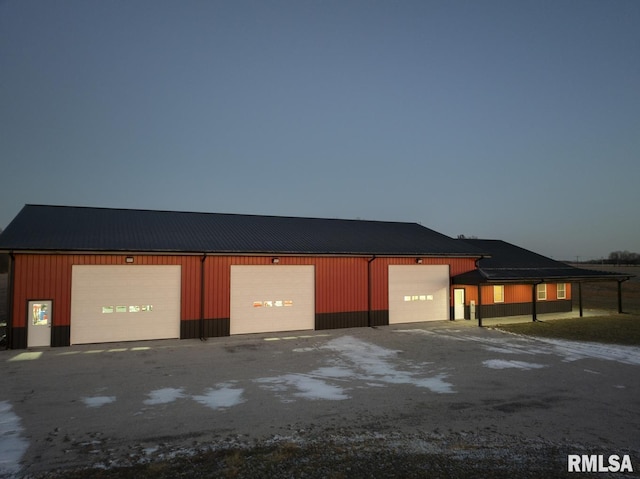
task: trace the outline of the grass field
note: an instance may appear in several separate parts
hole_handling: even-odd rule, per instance
[[[499,325],[495,327],[502,330],[520,334],[570,340],[589,341],[640,346],[640,267],[619,267],[607,265],[575,265],[581,267],[606,271],[611,271],[624,274],[637,275],[628,281],[622,282],[623,314],[617,314],[618,306],[618,282],[604,282],[582,283],[582,300],[584,309],[603,310],[612,311],[609,315],[578,318]],[[577,286],[573,284],[572,293],[574,311],[579,308]]]

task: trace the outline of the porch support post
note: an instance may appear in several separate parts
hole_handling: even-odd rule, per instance
[[[579,317],[583,317],[583,312],[582,293],[582,282],[578,282],[578,290],[579,310]]]
[[[482,315],[481,311],[482,305],[482,301],[481,284],[478,284],[478,303],[477,307],[476,312],[478,319],[478,326],[482,328]]]
[[[619,314],[623,313],[622,306],[622,282],[625,280],[619,280],[618,283],[618,312]]]
[[[537,283],[533,283],[535,284],[532,284],[532,321],[535,322],[537,321],[537,307],[536,303],[537,297]]]

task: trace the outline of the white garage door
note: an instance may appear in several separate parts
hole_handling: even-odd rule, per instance
[[[180,337],[180,306],[181,270],[179,265],[73,265],[72,270],[71,326],[71,344],[93,343],[137,340],[176,338]]]
[[[449,265],[389,265],[389,324],[440,320],[449,320]]]
[[[302,330],[314,329],[315,321],[314,266],[276,265],[231,265],[230,334]]]

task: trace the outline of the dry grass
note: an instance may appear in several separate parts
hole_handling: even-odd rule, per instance
[[[618,307],[618,285],[616,281],[608,281],[604,282],[582,283],[582,293],[583,307],[586,309],[610,310],[617,311]],[[623,311],[629,313],[640,314],[640,266],[633,266],[619,267],[608,265],[576,265],[591,269],[595,269],[603,271],[610,271],[622,274],[636,275],[628,281],[622,282],[622,293]],[[573,285],[572,290],[572,295],[574,308],[578,308],[578,289],[577,285]]]
[[[586,283],[582,283],[582,301],[584,310],[605,310],[612,311],[610,315],[534,322],[517,324],[497,325],[498,329],[521,334],[571,340],[599,342],[626,345],[640,345],[640,266],[624,267],[589,265],[575,265],[577,266],[632,275],[636,276],[622,283],[622,303],[624,314],[617,314],[618,306],[618,283],[614,281]],[[572,290],[573,306],[575,311],[579,306],[577,285],[573,285]]]

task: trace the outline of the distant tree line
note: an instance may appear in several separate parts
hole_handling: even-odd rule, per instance
[[[607,263],[612,264],[640,264],[640,254],[632,252],[626,251],[615,251],[610,253],[608,258]]]
[[[589,261],[589,263],[597,263],[617,265],[636,265],[640,264],[640,254],[632,252],[626,251],[615,251],[610,253],[607,259]]]

